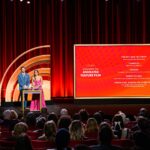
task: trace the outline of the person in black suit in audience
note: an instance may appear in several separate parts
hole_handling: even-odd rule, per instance
[[[120,147],[115,146],[111,144],[113,137],[113,132],[109,124],[105,122],[103,122],[100,126],[99,136],[99,140],[100,144],[92,146],[91,145],[92,150],[122,150],[122,148]]]

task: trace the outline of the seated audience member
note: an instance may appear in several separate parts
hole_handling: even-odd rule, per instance
[[[23,122],[26,122],[26,119],[29,112],[30,114],[30,108],[27,108],[27,106],[24,110],[24,115],[22,112],[21,114],[20,118],[21,116],[20,120]]]
[[[82,123],[86,124],[87,121],[89,117],[89,113],[84,109],[82,109],[79,111],[80,119],[82,122]]]
[[[93,116],[96,120],[98,125],[100,125],[100,124],[103,120],[103,118],[101,114],[102,113],[96,112],[95,112]]]
[[[60,111],[60,117],[63,116],[69,115],[68,110],[66,108],[62,108]]]
[[[80,120],[80,117],[79,113],[75,113],[72,118],[74,120]]]
[[[93,139],[97,139],[98,138],[99,128],[97,122],[95,118],[89,118],[87,121],[86,127],[85,130],[85,136],[88,138]]]
[[[52,121],[47,121],[44,126],[44,134],[37,139],[42,140],[47,140],[52,142],[52,144],[55,140],[56,136],[56,132],[57,128],[56,130],[56,125],[54,121],[50,120]]]
[[[150,134],[150,121],[148,120],[149,119],[143,116],[139,116],[137,120],[137,124],[130,130],[135,131],[141,131],[145,133]]]
[[[127,118],[125,113],[121,111],[118,111],[118,114],[122,117],[124,125],[125,124],[129,122],[129,119]]]
[[[32,144],[30,138],[26,135],[22,135],[18,137],[16,141],[15,150],[32,150]]]
[[[76,120],[72,121],[69,127],[70,139],[72,141],[76,141],[80,143],[85,137],[84,134],[84,130],[82,122],[79,120]]]
[[[1,126],[7,129],[10,129],[11,127],[11,110],[8,109],[4,111],[3,114],[3,120],[1,122]]]
[[[145,108],[141,108],[139,111],[138,116],[142,116],[147,118],[150,119],[150,115],[149,111]]]
[[[19,122],[18,117],[18,115],[16,111],[15,110],[11,110],[11,125],[10,129],[13,130],[16,123],[17,124]]]
[[[136,131],[133,135],[133,141],[134,139],[135,147],[134,146],[133,150],[149,150],[150,148],[150,137],[146,134],[140,131]]]
[[[58,129],[64,128],[68,129],[71,122],[71,117],[69,116],[63,115],[65,116],[62,116],[59,118],[57,126],[58,126]]]
[[[14,127],[14,129],[12,133],[12,137],[10,137],[10,140],[15,140],[19,137],[23,135],[26,135],[27,134],[28,126],[27,124],[23,122],[21,122],[17,123]]]
[[[124,138],[128,138],[129,129],[128,129],[124,127],[124,123],[121,115],[117,114],[115,115],[114,116],[112,120],[112,126],[114,133],[117,137],[117,138],[121,139],[120,138],[126,139]]]
[[[99,139],[100,144],[98,145],[91,146],[92,150],[121,150],[121,148],[116,146],[114,146],[111,144],[113,137],[114,137],[113,132],[109,124],[105,122],[102,122],[101,126],[100,124]]]
[[[36,112],[29,112],[26,117],[26,122],[29,128],[29,129],[33,130],[36,129],[36,118],[40,116],[40,113]]]
[[[53,120],[57,126],[58,118],[56,114],[56,113],[53,112],[49,114],[47,120],[49,121]]]
[[[46,120],[46,118],[44,117],[38,117],[36,120],[36,130],[33,132],[43,133],[44,127]]]
[[[55,143],[56,143],[57,150],[70,150],[72,149],[68,147],[70,146],[68,146],[70,141],[70,135],[67,129],[61,128],[63,129],[59,129],[56,135]]]
[[[40,117],[45,117],[47,120],[48,115],[49,115],[47,107],[42,107],[41,109],[41,113]]]

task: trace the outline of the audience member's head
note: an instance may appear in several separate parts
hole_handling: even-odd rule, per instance
[[[113,138],[114,137],[113,134],[112,130],[109,124],[105,122],[106,123],[102,123],[100,126],[99,137],[100,143],[106,145],[110,145]]]
[[[18,119],[18,115],[16,111],[15,110],[11,110],[11,120],[15,120]]]
[[[136,149],[141,150],[146,150],[150,149],[150,140],[149,136],[142,132],[138,131],[137,131],[133,134],[133,138],[136,148]]]
[[[124,124],[126,121],[126,114],[124,112],[120,111],[118,111],[118,114],[122,117]]]
[[[63,150],[65,147],[67,150],[70,140],[70,135],[67,129],[61,128],[63,129],[59,129],[56,135],[56,139],[55,140],[57,148],[57,150]]]
[[[56,125],[58,121],[58,118],[56,114],[56,113],[53,112],[49,114],[47,118],[48,121],[53,120],[55,123]]]
[[[43,129],[46,121],[46,118],[44,117],[38,117],[36,120],[36,128],[41,129]]]
[[[87,121],[89,116],[88,112],[84,109],[82,109],[79,111],[80,119],[83,123],[87,123],[85,122]]]
[[[41,114],[46,117],[48,115],[48,111],[47,107],[42,107],[41,110]]]
[[[98,126],[97,122],[95,118],[89,118],[87,121],[86,127],[86,131],[89,132],[93,132],[97,131],[98,133]]]
[[[137,115],[149,118],[149,113],[147,109],[143,107],[143,109],[142,107],[139,111],[139,114]]]
[[[79,141],[83,139],[84,135],[84,129],[81,121],[79,120],[75,120],[73,121],[72,121],[69,127],[70,139],[75,141]]]
[[[115,114],[112,120],[113,130],[115,135],[119,138],[121,138],[122,134],[122,130],[124,127],[124,125],[122,117],[120,114],[116,114],[116,116]]]
[[[145,130],[150,129],[150,122],[147,118],[143,116],[139,116],[137,122],[138,122],[138,126],[140,130],[144,131]]]
[[[68,111],[66,108],[62,108],[60,111],[60,116],[66,115],[70,115],[68,113]]]
[[[29,112],[26,117],[26,121],[27,125],[31,128],[34,128],[36,125],[36,118],[39,117],[40,114],[37,112]]]
[[[80,120],[80,117],[79,113],[75,113],[72,118],[74,120]]]
[[[54,142],[55,141],[56,133],[57,130],[55,122],[52,120],[51,121],[47,121],[44,126],[44,130],[45,136],[46,136],[48,140],[50,140]]]
[[[124,128],[124,125],[122,116],[120,114],[116,114],[116,116],[115,114],[112,120],[112,123],[114,128],[120,128],[120,129]]]
[[[32,150],[32,146],[30,138],[26,135],[22,135],[18,137],[16,141],[15,150]]]
[[[97,112],[96,113],[95,112],[93,116],[96,120],[98,125],[100,125],[100,124],[103,120],[101,113]]]
[[[71,117],[69,116],[61,116],[58,121],[58,129],[64,128],[68,129],[71,122]]]
[[[6,120],[11,120],[11,110],[8,109],[4,111],[3,114],[3,119]]]
[[[17,137],[22,135],[26,133],[27,133],[28,127],[28,125],[27,124],[23,122],[20,122],[18,123],[14,126],[14,130],[13,135]]]

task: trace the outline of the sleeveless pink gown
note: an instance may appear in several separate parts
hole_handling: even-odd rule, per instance
[[[40,94],[33,94],[32,96],[32,100],[30,106],[30,111],[37,111],[38,110],[39,112],[40,108]],[[42,107],[46,107],[44,96],[44,93],[43,92],[41,80],[34,80],[34,82],[35,86],[39,86],[40,87],[36,90],[42,90]]]

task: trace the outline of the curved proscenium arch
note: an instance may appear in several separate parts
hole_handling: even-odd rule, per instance
[[[16,82],[17,84],[17,77],[20,72],[21,65],[22,66],[26,66],[26,70],[27,70],[32,67],[35,66],[37,66],[39,64],[46,63],[50,63],[50,55],[40,55],[35,57],[34,57],[26,61],[17,68],[11,76],[9,80],[6,88],[5,101],[9,102],[9,101],[13,100],[12,101],[16,100],[14,101],[18,100],[18,98],[16,99],[16,97],[20,96],[18,95],[12,96],[12,94],[17,85]],[[50,68],[35,68],[38,69],[41,75],[48,74],[50,77]],[[31,77],[33,75],[33,71],[29,71],[31,72],[28,72]],[[18,92],[20,91],[16,92],[14,93],[20,93]],[[50,98],[51,97],[47,98],[50,99]]]
[[[1,105],[1,96],[3,83],[7,74],[10,69],[17,61],[18,60],[22,57],[26,55],[26,54],[31,52],[34,51],[41,49],[50,48],[50,45],[41,45],[43,46],[38,46],[30,49],[24,52],[12,61],[12,62],[8,67],[4,73],[4,74],[1,80],[0,85],[0,107]]]

